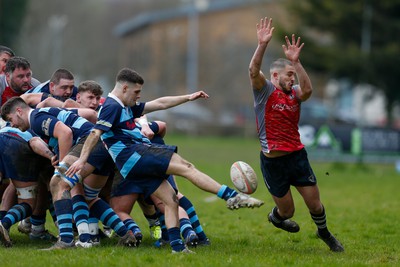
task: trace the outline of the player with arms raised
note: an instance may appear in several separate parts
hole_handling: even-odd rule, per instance
[[[249,67],[249,75],[254,97],[254,106],[256,117],[258,134],[262,150],[260,154],[261,160],[261,168],[265,183],[276,205],[268,216],[269,221],[275,226],[289,232],[297,232],[301,229],[298,224],[290,219],[294,214],[295,208],[290,186],[295,186],[303,198],[318,229],[317,234],[329,247],[333,252],[341,252],[345,250],[336,238],[328,231],[324,206],[321,202],[316,178],[308,160],[307,152],[300,140],[300,135],[298,130],[301,102],[305,101],[312,95],[312,85],[310,79],[302,65],[299,59],[300,53],[304,45],[294,34],[289,38],[285,37],[286,43],[282,47],[287,59],[279,59],[273,62],[270,67],[270,80],[267,80],[261,70],[262,61],[264,54],[273,34],[272,19],[263,18],[257,26],[258,45],[251,60]],[[295,86],[296,76],[299,84]]]

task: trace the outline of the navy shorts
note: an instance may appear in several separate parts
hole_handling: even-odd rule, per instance
[[[287,155],[275,158],[269,158],[264,155],[262,151],[260,154],[260,163],[264,181],[269,191],[274,196],[281,198],[289,191],[291,185],[296,186],[311,186],[317,183],[315,175],[309,163],[306,150],[304,148]]]
[[[140,158],[126,176],[118,184],[118,178],[114,176],[114,183],[112,192],[112,196],[119,196],[134,193],[143,194],[146,199],[160,186],[160,184],[170,176],[166,174],[172,155],[178,150],[176,146],[163,145],[151,144],[153,145],[136,144],[132,144],[131,149],[131,154],[126,153],[125,157],[129,161],[129,156],[135,153],[139,154]],[[116,164],[118,169],[124,168],[123,165],[117,161]],[[118,156],[121,158],[122,154]],[[126,162],[123,159],[122,162]]]
[[[0,170],[2,173],[4,178],[9,178],[13,180],[25,182],[37,182],[39,173],[43,167],[43,160],[44,158],[34,153],[27,142],[21,138],[9,135],[1,134],[0,137]]]

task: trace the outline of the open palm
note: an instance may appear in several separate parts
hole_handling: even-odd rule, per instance
[[[269,43],[270,39],[271,41],[273,30],[274,32],[274,27],[272,27],[272,19],[268,19],[266,16],[264,19],[261,19],[259,24],[257,24],[257,35],[259,43]]]
[[[304,43],[302,43],[300,44],[301,39],[299,36],[296,41],[296,38],[294,34],[292,34],[292,41],[291,43],[287,35],[286,37],[285,35],[286,45],[282,45],[283,49],[287,59],[291,61],[297,61],[299,58],[301,50],[304,45]]]

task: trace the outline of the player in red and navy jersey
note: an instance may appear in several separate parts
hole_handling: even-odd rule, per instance
[[[249,75],[254,97],[254,105],[258,134],[261,145],[261,168],[265,183],[276,205],[268,216],[269,221],[275,226],[289,232],[297,232],[301,229],[295,221],[289,219],[293,217],[295,208],[290,186],[294,186],[303,198],[318,229],[317,234],[329,247],[333,252],[341,252],[345,250],[340,242],[328,231],[324,206],[321,202],[316,179],[309,162],[306,150],[301,142],[298,127],[301,106],[302,102],[307,100],[312,95],[312,85],[309,77],[299,59],[300,53],[304,45],[294,34],[289,38],[285,37],[286,43],[282,47],[287,59],[279,59],[273,62],[270,67],[270,80],[266,79],[261,69],[263,57],[273,34],[272,19],[263,18],[257,26],[258,45],[254,53],[249,66]],[[299,84],[295,86],[296,78]]]

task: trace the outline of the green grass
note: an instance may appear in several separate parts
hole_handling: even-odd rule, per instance
[[[221,183],[232,185],[229,176],[230,165],[237,160],[243,160],[253,166],[259,176],[259,186],[254,196],[265,201],[265,205],[258,209],[246,209],[231,211],[226,208],[224,202],[198,189],[182,178],[177,177],[180,190],[194,203],[201,222],[206,233],[212,242],[212,246],[196,248],[194,255],[172,255],[170,248],[157,249],[152,247],[146,222],[138,207],[134,208],[133,215],[144,233],[144,241],[139,249],[128,249],[115,246],[116,239],[103,240],[101,247],[84,250],[80,249],[57,251],[43,251],[37,250],[49,246],[48,242],[31,242],[26,235],[18,233],[15,225],[11,231],[11,236],[15,243],[14,247],[7,249],[0,246],[0,266],[185,266],[347,266],[395,266],[400,264],[399,200],[400,174],[396,173],[393,165],[359,165],[339,163],[311,163],[317,176],[322,200],[326,208],[329,228],[345,246],[345,253],[337,254],[330,252],[327,246],[315,236],[315,227],[301,198],[297,192],[293,191],[296,208],[294,219],[299,223],[302,230],[294,235],[275,228],[267,221],[267,215],[274,205],[262,180],[259,168],[259,143],[253,139],[226,139],[177,136],[169,136],[166,141],[170,144],[177,144],[181,155]],[[47,223],[50,232],[57,233],[52,223]]]

